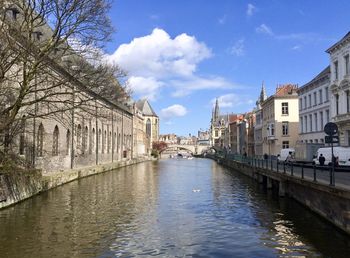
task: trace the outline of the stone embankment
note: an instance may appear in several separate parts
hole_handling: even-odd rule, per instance
[[[304,176],[300,178],[300,175],[277,170],[262,166],[258,166],[253,162],[248,163],[241,161],[212,157],[208,157],[214,159],[223,165],[248,176],[254,179],[259,183],[264,185],[268,189],[273,189],[282,197],[287,196],[296,200],[324,218],[342,230],[349,234],[350,234],[350,190],[345,185],[337,184],[332,186],[319,179],[315,180],[315,178]],[[350,177],[350,173],[348,171],[346,177]],[[327,172],[319,172],[323,174]],[[337,173],[336,176],[340,177]]]
[[[121,161],[109,164],[104,164],[76,169],[67,170],[54,173],[44,174],[39,170],[34,170],[9,173],[0,173],[0,209],[14,204],[40,193],[51,189],[66,183],[85,177],[109,171],[142,162],[153,160],[149,158],[144,158],[140,158],[129,160]]]

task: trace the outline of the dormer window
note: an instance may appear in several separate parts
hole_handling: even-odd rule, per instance
[[[17,8],[13,7],[14,8],[9,8],[8,11],[10,12],[10,16],[11,15],[13,20],[17,20],[18,15],[20,12]]]
[[[36,31],[31,34],[33,34],[33,38],[39,41],[40,41],[41,37],[42,37],[43,33],[39,31]]]

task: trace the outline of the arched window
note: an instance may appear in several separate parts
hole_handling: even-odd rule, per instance
[[[151,120],[149,119],[147,119],[146,126],[146,133],[148,137],[151,137]]]
[[[71,134],[69,129],[67,129],[66,136],[66,155],[69,155],[70,154],[71,142]]]
[[[93,128],[92,131],[92,133],[90,141],[90,153],[94,153],[96,151],[94,150],[95,146],[94,146],[96,134],[95,133],[95,128]]]
[[[53,156],[57,156],[58,155],[59,147],[59,130],[57,125],[56,125],[53,132],[53,139],[52,150],[52,154]]]
[[[108,153],[110,153],[111,144],[112,132],[109,132],[108,140],[107,145],[107,149],[108,147],[107,152]]]
[[[112,150],[113,148],[113,152],[115,152],[116,148],[116,144],[117,134],[118,133],[114,132],[114,136],[112,141],[113,145]]]
[[[98,152],[101,152],[102,148],[101,149],[102,143],[102,134],[101,129],[99,129],[98,138]]]
[[[25,116],[23,116],[21,121],[21,125],[20,130],[21,130],[19,142],[19,153],[20,155],[24,155],[25,153],[25,137],[26,123]]]
[[[77,147],[78,149],[81,148],[81,143],[82,131],[81,126],[82,125],[78,124],[77,129]]]
[[[88,128],[86,125],[84,131],[83,135],[82,150],[84,154],[87,150],[88,144]]]
[[[41,122],[38,129],[37,138],[37,155],[38,157],[42,157],[43,155],[43,150],[44,134],[44,127],[42,123]]]
[[[102,153],[106,152],[105,151],[106,146],[107,134],[106,130],[104,130],[103,138],[102,147]]]

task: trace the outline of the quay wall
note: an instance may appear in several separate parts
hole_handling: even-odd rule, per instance
[[[254,179],[263,184],[268,188],[277,188],[279,195],[291,197],[301,203],[333,224],[337,227],[349,234],[350,234],[350,191],[340,188],[334,187],[316,182],[305,180],[286,174],[275,172],[265,168],[257,168],[245,163],[232,160],[224,160],[224,159],[219,162],[234,170],[244,174]]]
[[[152,160],[151,158],[137,158],[130,160],[124,160],[108,164],[104,164],[82,168],[62,171],[47,174],[43,174],[41,170],[21,171],[10,173],[0,173],[0,209],[17,203],[40,193],[51,189],[66,183],[85,177],[109,171],[122,167]]]

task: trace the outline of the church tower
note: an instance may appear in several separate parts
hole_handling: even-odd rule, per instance
[[[219,117],[220,113],[218,101],[218,98],[216,98],[216,100],[213,116],[213,121],[217,121]]]

